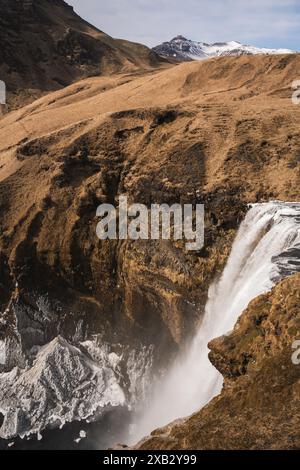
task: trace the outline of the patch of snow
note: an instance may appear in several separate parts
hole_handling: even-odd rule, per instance
[[[59,427],[68,422],[84,420],[94,420],[100,417],[106,409],[125,405],[125,395],[120,385],[113,369],[103,362],[100,365],[78,348],[70,344],[62,337],[58,337],[40,349],[32,366],[22,370],[16,367],[9,372],[0,374],[0,399],[1,407],[0,411],[4,416],[4,421],[0,431],[0,438],[8,439],[17,435],[26,436],[39,433],[47,427]]]

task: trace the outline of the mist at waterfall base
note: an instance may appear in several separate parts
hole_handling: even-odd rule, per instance
[[[231,331],[240,315],[252,299],[263,293],[270,291],[276,282],[282,278],[299,270],[300,236],[299,226],[300,222],[300,203],[291,203],[271,202],[252,205],[240,227],[222,276],[210,286],[203,320],[198,332],[188,350],[181,354],[173,366],[156,386],[148,403],[144,403],[144,412],[136,416],[133,432],[128,440],[131,444],[150,434],[155,428],[161,427],[177,419],[188,416],[203,407],[215,396],[219,394],[222,388],[223,378],[210,362],[208,358],[209,349],[207,345],[210,341]]]

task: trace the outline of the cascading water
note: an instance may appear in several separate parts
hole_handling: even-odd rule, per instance
[[[240,227],[229,258],[221,278],[210,286],[204,318],[197,334],[188,351],[177,360],[172,368],[156,389],[152,398],[151,404],[138,422],[131,438],[135,442],[156,428],[167,424],[176,419],[189,415],[202,407],[221,391],[223,379],[220,373],[213,367],[208,358],[208,349],[207,345],[212,339],[228,333],[234,326],[239,316],[252,299],[265,292],[270,291],[275,282],[287,275],[300,270],[300,203],[291,203],[272,202],[263,204],[253,204]]]

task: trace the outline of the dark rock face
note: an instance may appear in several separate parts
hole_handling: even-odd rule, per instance
[[[124,41],[115,40],[103,33],[80,18],[67,3],[62,0],[0,0],[0,36],[1,45],[0,58],[0,79],[6,82],[8,91],[8,104],[10,109],[32,101],[44,93],[62,88],[79,79],[90,76],[117,72],[123,70],[132,71],[138,68],[149,68],[159,65],[162,61],[155,53],[144,46]]]
[[[82,336],[101,333],[109,341],[137,338],[148,343],[156,343],[158,349],[169,350],[184,341],[194,329],[205,303],[207,289],[212,278],[224,265],[238,222],[246,208],[244,203],[239,201],[234,190],[229,197],[222,191],[207,196],[207,219],[206,246],[202,253],[186,253],[183,242],[108,241],[101,243],[96,237],[96,208],[102,202],[117,204],[119,194],[127,193],[129,200],[146,204],[163,203],[203,202],[194,191],[187,195],[185,181],[189,178],[189,185],[195,189],[202,178],[201,149],[197,144],[185,144],[178,148],[171,146],[158,171],[152,163],[143,170],[139,152],[140,140],[153,133],[152,144],[159,146],[159,126],[173,126],[177,117],[175,111],[150,111],[141,116],[139,111],[132,111],[129,116],[113,116],[101,126],[76,140],[65,150],[63,160],[57,146],[61,140],[60,134],[51,143],[48,139],[24,144],[17,150],[17,158],[27,169],[24,175],[23,186],[32,185],[32,179],[36,179],[35,191],[22,202],[14,193],[12,180],[0,188],[0,197],[6,209],[2,221],[6,228],[2,240],[3,295],[1,303],[7,323],[13,322],[21,336],[22,349],[26,353],[36,344],[46,344],[59,334],[70,340],[74,338],[77,323],[83,321]],[[16,236],[7,227],[14,219],[11,212],[20,211],[28,213]],[[165,185],[162,181],[167,174],[172,184]],[[215,245],[220,246],[220,253],[215,253]],[[143,132],[131,131],[142,126]],[[41,299],[48,313],[44,315],[45,310],[40,303]],[[38,193],[39,204],[33,202]],[[135,162],[130,161],[134,155]]]
[[[195,46],[195,42],[191,41],[180,35],[171,40],[163,43],[153,48],[153,51],[159,55],[166,58],[172,58],[177,61],[182,62],[194,60],[193,57],[198,57],[198,59],[205,58],[206,56],[199,46],[196,50]]]
[[[272,261],[278,265],[279,269],[279,278],[287,277],[288,276],[300,271],[300,246],[297,246],[282,253],[278,256],[274,257]]]

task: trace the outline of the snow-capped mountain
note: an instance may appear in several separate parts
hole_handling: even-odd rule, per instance
[[[168,42],[165,42],[153,48],[154,51],[161,56],[169,58],[171,57],[181,61],[200,60],[213,57],[233,55],[245,55],[264,54],[268,55],[272,54],[290,54],[295,52],[289,49],[276,49],[260,48],[248,45],[244,45],[236,41],[223,42],[219,42],[211,44],[189,40],[184,37],[179,35]]]

